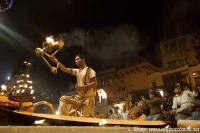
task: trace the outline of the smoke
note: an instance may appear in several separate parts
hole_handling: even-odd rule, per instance
[[[141,50],[140,43],[140,38],[136,28],[135,27],[131,25],[125,24],[126,25],[110,26],[106,27],[97,29],[95,29],[88,31],[81,29],[74,29],[70,32],[63,34],[58,35],[58,38],[62,38],[67,46],[70,47],[78,46],[82,47],[87,55],[91,55],[97,59],[103,60],[107,60],[121,58],[125,56],[132,56],[132,57],[136,56],[139,51]]]
[[[140,49],[139,46],[139,36],[137,30],[134,26],[128,25],[121,25],[119,26],[113,27],[115,26],[109,27],[94,31],[94,33],[90,36],[89,43],[90,45],[87,46],[87,51],[94,55],[95,55],[99,58],[106,60],[113,59],[121,57],[126,54],[131,53],[133,56],[137,54]]]

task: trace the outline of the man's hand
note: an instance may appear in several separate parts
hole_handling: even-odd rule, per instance
[[[171,114],[176,115],[176,109],[172,109]]]
[[[144,96],[141,96],[142,100],[146,99],[144,97]]]

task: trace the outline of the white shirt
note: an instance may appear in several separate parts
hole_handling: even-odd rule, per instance
[[[188,103],[193,103],[194,99],[198,94],[194,91],[193,92],[189,91],[183,91],[183,92],[181,96],[181,105]]]
[[[178,95],[176,94],[173,99],[173,104],[172,109],[175,108],[177,109],[179,105],[180,107],[181,103],[181,95]]]
[[[88,83],[89,83],[90,79],[96,77],[96,73],[93,69],[86,67],[83,69],[72,69],[72,75],[75,75],[77,78],[77,84],[78,86],[82,86]],[[89,69],[90,69],[88,72],[86,78],[85,76],[88,68]]]
[[[86,67],[83,69],[72,69],[72,75],[75,75],[77,78],[77,85],[80,86],[86,85],[89,84],[91,79],[95,77],[96,77],[96,72],[91,68]],[[87,94],[85,95],[89,96],[93,96],[96,95],[96,91],[94,95],[94,91],[93,88],[90,88],[90,90],[87,90]]]
[[[193,92],[189,91],[183,91],[181,95],[175,95],[175,97],[173,99],[173,104],[172,108],[176,108],[177,110],[178,106],[181,106],[179,107],[183,106],[188,103],[192,103],[194,99],[198,94],[194,91]]]
[[[123,120],[128,120],[128,111],[124,111],[126,112],[122,111],[121,113]]]

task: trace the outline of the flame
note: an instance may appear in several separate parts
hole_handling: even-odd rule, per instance
[[[24,84],[24,87],[27,88],[29,86],[26,84]]]
[[[32,89],[30,94],[33,94],[34,93],[34,89],[33,91]]]
[[[55,45],[56,44],[58,44],[58,42],[54,42],[54,39],[51,37],[47,37],[46,40],[47,43],[51,43]]]
[[[56,111],[56,115],[59,115],[61,113],[58,111]]]

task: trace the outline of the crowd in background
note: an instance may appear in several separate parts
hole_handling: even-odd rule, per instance
[[[142,95],[140,100],[139,98],[138,101],[133,100],[135,101],[129,99],[124,105],[122,110],[119,109],[119,107],[113,107],[113,109],[109,110],[107,114],[100,114],[96,111],[96,117],[103,118],[115,119],[134,120],[147,120],[145,121],[154,120],[174,121],[186,119],[189,120],[200,120],[200,86],[195,86],[191,84],[188,84],[183,82],[183,83],[176,85],[175,85],[174,89],[170,90],[164,90],[162,98],[157,91],[153,89],[149,90],[148,94],[150,98],[146,98]]]

